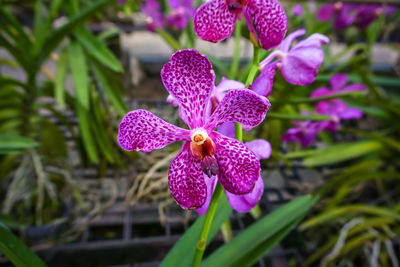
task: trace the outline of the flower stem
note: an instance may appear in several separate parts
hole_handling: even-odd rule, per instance
[[[260,48],[255,46],[254,45],[253,63],[247,78],[245,84],[246,87],[250,86],[253,82],[258,71],[259,60],[260,56]]]
[[[200,266],[201,262],[206,246],[206,244],[208,236],[215,213],[219,199],[223,195],[224,191],[220,183],[217,183],[215,190],[208,208],[202,230],[201,231],[200,236],[198,242],[196,246],[196,251],[193,259],[192,266],[192,267],[196,267]]]

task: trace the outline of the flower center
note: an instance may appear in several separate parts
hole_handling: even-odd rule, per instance
[[[228,10],[235,13],[241,13],[243,9],[247,4],[247,0],[226,0],[226,2],[228,6]]]
[[[217,161],[214,156],[215,152],[216,152],[216,148],[215,144],[204,129],[197,129],[192,133],[190,147],[191,153],[193,157],[201,161],[201,168],[204,173],[209,177],[217,174],[218,170],[218,165]]]

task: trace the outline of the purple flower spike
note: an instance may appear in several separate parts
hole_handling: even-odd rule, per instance
[[[249,212],[258,202],[261,197],[264,190],[264,184],[263,180],[261,176],[259,176],[255,184],[253,189],[248,193],[243,195],[233,194],[227,191],[226,193],[229,202],[233,209],[239,212]],[[258,139],[245,143],[245,144],[256,156],[258,160],[265,159],[269,158],[271,154],[271,146],[266,140]],[[234,123],[230,122],[226,122],[220,127],[218,131],[226,136],[233,138],[235,133]],[[206,214],[211,198],[211,197],[206,200],[203,206],[196,211],[200,214]],[[211,195],[215,188],[216,180],[210,179],[206,181],[207,187]]]
[[[172,10],[171,14],[168,15],[167,20],[168,24],[180,30],[183,30],[187,25],[189,20],[193,18],[195,10],[193,6],[193,0],[169,0],[168,2],[169,6]]]
[[[295,127],[289,129],[282,137],[282,142],[300,142],[301,147],[306,147],[310,145],[310,144],[316,140],[317,134],[325,129],[328,122],[326,121],[293,121]]]
[[[302,6],[301,4],[297,4],[292,7],[292,12],[294,16],[299,16],[303,15],[304,11]]]
[[[332,118],[326,128],[331,131],[335,131],[339,128],[341,119],[358,119],[362,117],[362,111],[356,108],[350,108],[346,103],[339,99],[332,99],[318,102],[316,109],[317,113],[326,115],[330,115]],[[365,85],[357,83],[346,86],[348,79],[348,75],[339,73],[332,76],[329,81],[331,86],[332,90],[327,89],[329,88],[323,87],[319,88],[314,91],[311,96],[312,98],[326,96],[342,92],[361,91],[366,90]]]
[[[280,3],[275,0],[212,0],[199,7],[196,12],[194,18],[194,28],[197,35],[202,39],[207,41],[216,42],[221,41],[231,36],[237,19],[241,19],[242,14],[244,15],[250,32],[257,43],[267,50],[271,49],[280,43],[284,37],[287,27],[287,20],[285,12]]]
[[[145,4],[141,6],[141,11],[146,15],[147,25],[147,29],[150,31],[154,32],[156,28],[160,28],[163,29],[164,27],[164,18],[162,12],[161,14],[161,9],[160,4],[158,1],[154,0],[146,0]]]
[[[323,51],[321,48],[322,45],[329,43],[329,38],[324,35],[316,33],[301,41],[296,44],[290,49],[291,45],[296,38],[305,34],[305,29],[300,29],[288,35],[282,42],[277,49],[273,52],[264,60],[260,63],[261,73],[252,85],[252,89],[264,96],[268,96],[271,91],[276,68],[280,69],[282,75],[289,83],[297,85],[308,85],[314,81],[318,73],[319,68],[323,61],[324,55]],[[270,63],[276,56],[279,59],[271,63]]]
[[[163,147],[169,143],[179,141],[185,141],[181,150],[172,161],[168,171],[169,185],[172,195],[180,206],[186,209],[196,209],[202,207],[209,196],[210,188],[207,184],[208,180],[217,178],[227,191],[234,194],[247,194],[252,190],[260,174],[260,165],[256,155],[248,148],[237,140],[222,135],[212,130],[227,121],[236,121],[253,126],[257,125],[263,120],[270,105],[267,99],[249,90],[238,89],[230,91],[222,100],[215,112],[210,116],[206,112],[214,85],[214,73],[210,62],[207,57],[192,49],[179,50],[171,56],[169,62],[164,65],[161,75],[164,84],[169,93],[173,96],[185,118],[190,130],[181,129],[162,120],[147,111],[141,110],[132,111],[123,118],[119,128],[118,141],[122,148],[129,150],[140,150],[146,152]]]

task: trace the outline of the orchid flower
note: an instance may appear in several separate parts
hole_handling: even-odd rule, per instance
[[[317,134],[325,129],[328,122],[326,121],[309,121],[311,120],[303,121],[298,120],[293,121],[294,127],[289,129],[282,137],[282,142],[300,142],[301,147],[307,147],[316,140]]]
[[[188,22],[192,19],[194,15],[195,9],[193,6],[193,0],[169,0],[168,2],[169,6],[172,10],[172,12],[168,15],[167,19],[167,23],[172,26],[178,28],[176,29],[182,30],[187,26]]]
[[[279,2],[275,0],[212,0],[205,3],[198,8],[194,16],[194,29],[197,35],[202,39],[207,41],[216,42],[221,41],[231,36],[235,26],[236,20],[241,18],[243,13],[250,32],[257,44],[262,46],[266,51],[278,45],[284,37],[287,27],[287,20],[285,12],[283,8]]]
[[[147,27],[148,30],[154,32],[156,28],[160,28],[163,29],[164,27],[164,18],[161,9],[160,3],[156,0],[146,0],[145,4],[141,6],[141,12],[145,14],[146,17]]]
[[[174,198],[181,207],[187,209],[196,209],[203,206],[209,196],[207,190],[206,179],[215,176],[224,188],[232,194],[241,195],[249,193],[253,189],[260,174],[260,164],[256,155],[247,147],[239,141],[225,136],[213,130],[225,122],[236,121],[249,127],[254,127],[263,121],[270,106],[269,100],[249,90],[237,89],[229,91],[215,110],[211,115],[207,115],[207,108],[214,85],[215,76],[210,61],[196,50],[187,49],[178,51],[172,55],[161,71],[162,80],[169,93],[177,100],[180,110],[185,116],[189,130],[177,127],[162,120],[146,110],[137,110],[129,112],[122,120],[119,127],[118,142],[122,148],[129,151],[133,150],[147,152],[161,148],[172,142],[185,141],[181,150],[171,162],[168,175],[169,187]]]
[[[354,4],[343,3],[339,1],[335,3],[323,4],[320,8],[317,15],[317,19],[320,21],[329,21],[334,16],[334,21],[333,26],[337,29],[342,29],[352,24],[356,21],[357,17],[357,11],[358,5]]]
[[[294,16],[300,16],[304,14],[304,12],[303,8],[301,4],[297,4],[292,7],[292,12]]]
[[[252,83],[252,89],[261,95],[268,96],[272,89],[274,75],[277,68],[280,69],[282,75],[289,83],[297,85],[308,85],[314,81],[318,73],[319,68],[323,61],[324,55],[323,51],[321,48],[322,45],[329,43],[329,38],[322,34],[316,33],[301,41],[296,44],[289,50],[292,43],[296,38],[305,34],[305,29],[299,29],[286,37],[276,50],[275,50],[264,60],[260,64],[261,73],[257,79]],[[278,58],[277,60],[272,62],[274,58]]]
[[[395,6],[385,6],[379,5],[365,4],[359,7],[356,17],[357,16],[358,25],[360,29],[363,29],[370,25],[376,18],[383,14],[386,16],[390,16],[394,14],[397,10]]]
[[[361,118],[363,114],[361,110],[356,108],[350,108],[346,103],[339,99],[333,99],[331,100],[326,100],[318,102],[316,109],[317,113],[326,115],[330,115],[332,118],[326,128],[331,131],[335,131],[339,128],[341,119],[347,120],[350,119],[357,119]],[[348,76],[345,74],[341,74],[339,73],[332,76],[329,81],[331,86],[331,90],[325,87],[318,88],[313,92],[311,96],[312,98],[326,96],[342,92],[361,91],[366,89],[365,85],[358,83],[352,84],[345,86],[348,81]]]

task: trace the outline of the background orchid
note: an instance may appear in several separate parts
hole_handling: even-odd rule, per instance
[[[221,41],[231,36],[237,19],[241,19],[244,16],[250,32],[256,43],[261,45],[266,51],[278,45],[282,40],[286,32],[287,26],[287,20],[285,12],[280,3],[275,0],[267,0],[263,1],[259,0],[240,1],[234,0],[229,1],[223,0],[211,0],[197,9],[194,18],[194,25],[196,34],[202,39],[213,42]]]
[[[253,82],[252,89],[265,96],[269,95],[272,89],[274,75],[277,68],[280,69],[282,75],[289,83],[299,85],[307,85],[313,82],[323,61],[324,55],[321,46],[329,43],[329,38],[320,34],[314,34],[296,44],[290,49],[291,45],[296,38],[305,34],[305,29],[300,29],[288,35],[279,46],[265,59],[260,63],[261,75]],[[277,56],[278,60],[273,61]]]

